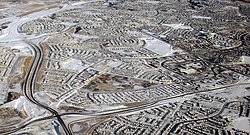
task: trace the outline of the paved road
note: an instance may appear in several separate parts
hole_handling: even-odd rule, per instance
[[[35,99],[33,94],[35,89],[36,84],[36,80],[38,72],[41,66],[43,59],[43,54],[39,46],[36,45],[29,41],[25,40],[23,41],[30,45],[34,54],[35,55],[30,68],[26,75],[25,80],[23,84],[23,91],[26,98],[31,102],[47,110],[53,114],[57,119],[63,128],[65,132],[65,134],[70,135],[71,133],[66,126],[64,122],[61,118],[57,111],[49,107],[48,106],[41,103]]]

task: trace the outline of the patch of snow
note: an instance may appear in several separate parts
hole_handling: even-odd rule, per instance
[[[69,27],[76,25],[76,23],[66,22],[62,22],[59,24],[65,25]]]
[[[161,2],[158,1],[148,0],[145,2],[152,4],[157,4]]]
[[[189,68],[191,69],[181,69],[180,71],[185,73],[188,74],[193,74],[197,72],[195,69]]]
[[[4,30],[3,29],[1,35],[0,33],[0,38],[4,38],[4,37],[8,36],[8,33]]]
[[[241,59],[244,64],[250,64],[250,56],[241,56]]]
[[[77,89],[74,90],[73,89],[70,93],[63,96],[59,98],[59,102],[53,102],[50,106],[50,107],[55,108],[59,108],[60,104],[61,104],[67,99],[71,97],[72,95],[77,94]]]
[[[111,61],[107,63],[107,66],[109,66],[113,68],[120,66],[122,63],[121,61]]]
[[[143,34],[137,31],[133,31],[132,30],[125,32],[132,37],[136,37],[141,38],[145,37],[145,38],[147,37]]]
[[[91,106],[86,108],[86,111],[93,112],[97,112],[108,111],[109,113],[116,112],[117,109],[121,109],[128,108],[126,106],[122,105],[116,105],[112,106],[106,105],[102,104],[104,105],[91,105]]]
[[[61,10],[64,10],[66,7],[63,9],[61,9],[57,7],[58,8],[52,8],[47,10],[43,10],[39,12],[35,12],[26,16],[22,18],[18,18],[18,19],[13,18],[13,20],[8,26],[8,28],[4,29],[3,34],[5,35],[0,36],[0,42],[15,41],[20,41],[24,39],[22,38],[28,38],[26,39],[38,37],[38,36],[29,35],[25,35],[24,33],[19,33],[18,28],[20,26],[25,23],[29,21],[31,21],[44,16],[55,13]],[[46,35],[45,33],[44,35]],[[41,36],[40,34],[39,36]]]
[[[50,101],[49,101],[47,96],[46,98],[46,93],[42,91],[40,92],[36,92],[34,95],[35,99],[36,99],[41,103],[46,105],[50,105]]]
[[[19,83],[15,84],[13,89],[9,89],[9,92],[15,92],[20,93],[22,90],[21,85],[22,84]]]
[[[38,37],[36,38],[30,39],[34,44],[38,44],[47,38],[45,37]]]
[[[19,98],[3,105],[0,107],[14,107],[12,108],[16,109],[20,111],[23,107],[25,111],[30,117],[37,117],[39,116],[48,114],[48,113],[45,109],[41,108],[35,104],[34,104],[27,100],[24,96],[20,96]]]
[[[143,39],[146,43],[145,48],[160,55],[165,56],[169,56],[173,54],[172,52],[172,48],[170,44],[164,42],[158,39],[154,38],[148,39],[150,38],[142,38],[142,41]]]
[[[16,46],[13,46],[10,48],[20,50],[20,53],[18,54],[23,55],[32,55],[32,52],[28,46],[20,45]]]
[[[199,19],[211,19],[211,17],[201,16],[197,16],[193,15],[192,18]]]
[[[84,41],[91,39],[95,39],[100,37],[97,36],[92,36],[82,35],[76,34],[72,34],[73,37],[79,38],[83,40]]]
[[[137,90],[145,88],[144,87],[136,85],[134,86],[134,90]]]
[[[233,9],[239,10],[239,7],[231,6],[226,6],[222,9],[230,9],[228,10]]]
[[[19,17],[12,16],[10,17],[0,19],[0,24],[8,22],[10,22],[20,19]],[[0,10],[1,12],[1,8]]]
[[[0,106],[2,103],[3,105],[6,100],[8,91],[7,87],[2,85],[1,83],[0,86]]]
[[[32,51],[29,46],[30,45],[28,45],[25,43],[21,41],[17,42],[13,42],[9,43],[5,42],[0,44],[0,46],[7,47],[9,47],[13,49],[14,49],[21,51],[15,54],[26,56],[30,56],[32,55]]]
[[[77,132],[78,130],[78,132],[81,131],[82,127],[81,125],[75,124],[74,125],[72,128],[73,131]]]
[[[71,58],[63,62],[62,63],[62,68],[70,70],[74,70],[79,71],[84,69],[85,68],[84,64],[85,65],[81,60]]]
[[[122,105],[109,106],[107,105],[102,105],[103,109],[103,111],[111,110],[115,110],[119,109],[128,108],[126,106]]]
[[[185,24],[161,24],[164,26],[170,27],[174,29],[188,29],[193,30],[193,28],[189,26],[183,25]]]
[[[226,97],[228,99],[234,99],[240,97],[247,96],[245,95],[250,95],[250,91],[245,89],[248,85],[248,84],[244,85],[240,85],[226,88],[218,90],[219,91],[214,91],[208,92],[212,95],[215,95],[221,97]]]
[[[240,117],[236,119],[232,122],[232,127],[236,129],[238,129],[243,131],[250,132],[250,127],[249,129],[250,125],[250,119],[247,117]]]
[[[83,1],[77,2],[72,4],[72,6],[75,6],[85,4],[92,2],[105,1],[103,0],[92,0],[88,1]]]
[[[73,3],[72,5],[74,6],[84,4],[89,3],[85,1],[80,1],[82,2]]]

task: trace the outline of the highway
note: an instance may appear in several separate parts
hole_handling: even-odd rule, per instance
[[[165,98],[157,101],[151,102],[143,103],[139,105],[121,109],[115,109],[106,111],[96,112],[90,112],[74,113],[76,112],[69,113],[65,113],[59,114],[54,110],[36,101],[33,96],[27,95],[28,94],[34,94],[27,91],[23,91],[25,92],[25,96],[33,103],[46,109],[53,113],[53,115],[51,116],[46,117],[34,120],[27,123],[18,128],[3,134],[4,135],[6,135],[10,133],[13,133],[31,124],[36,122],[54,118],[56,117],[60,119],[61,116],[75,115],[79,115],[88,116],[89,118],[93,118],[93,117],[97,118],[98,117],[109,116],[119,114],[123,114],[128,113],[134,111],[138,111],[165,104],[164,101],[181,97],[194,94],[193,92],[180,95],[172,97]],[[227,104],[234,102],[238,102],[236,101],[229,101],[231,102],[227,102],[223,105],[222,106],[219,112],[213,115],[207,117],[196,119],[184,121],[180,122],[179,124],[193,121],[206,119],[209,118],[214,117],[222,113],[225,108]],[[225,86],[227,87],[217,88],[209,90],[202,91],[196,92],[194,93],[200,93],[210,91],[214,91],[225,88],[231,87],[233,86]],[[237,84],[240,85],[249,85],[249,83],[244,83],[242,84]],[[177,123],[173,125],[177,125],[179,123]],[[72,134],[70,131],[68,134]],[[70,122],[69,125],[73,123],[71,122]]]
[[[121,109],[117,109],[99,112],[81,113],[70,113],[58,114],[58,112],[44,104],[43,104],[36,100],[33,94],[34,94],[36,83],[36,78],[43,61],[43,53],[41,48],[37,45],[27,40],[24,40],[25,43],[29,44],[33,52],[34,56],[32,63],[25,77],[25,79],[23,83],[23,92],[26,98],[31,102],[47,110],[53,114],[50,118],[54,118],[56,117],[59,122],[64,130],[65,134],[69,135],[73,134],[71,132],[65,124],[61,117],[61,116],[70,115],[85,115],[90,117],[107,116],[116,114],[121,113],[127,113],[132,111],[136,111],[146,109],[152,107],[154,107],[156,104],[159,105],[161,104],[161,101],[167,100],[197,93],[212,91],[224,88],[231,87],[230,85],[228,86],[206,90],[198,91],[191,92],[164,98],[153,102],[148,102],[139,105]],[[238,84],[236,85],[248,85],[249,83]],[[43,118],[45,119],[40,119],[42,120],[49,119],[47,118]],[[37,120],[33,122],[40,121],[41,120]],[[26,127],[29,124],[25,124]],[[20,129],[19,127],[17,130]]]
[[[41,48],[33,43],[27,40],[24,40],[25,43],[29,44],[32,49],[32,50],[34,54],[34,58],[33,60],[30,68],[26,75],[25,79],[23,83],[23,91],[26,98],[31,102],[47,110],[53,114],[57,119],[63,128],[65,134],[70,135],[71,135],[71,133],[66,126],[64,122],[61,118],[57,111],[49,107],[48,106],[41,103],[35,99],[33,94],[35,90],[36,82],[37,75],[40,68],[42,64],[43,58],[43,54]]]

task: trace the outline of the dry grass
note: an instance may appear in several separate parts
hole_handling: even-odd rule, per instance
[[[32,3],[32,4],[25,6],[19,8],[19,9],[24,10],[31,10],[39,8],[45,6],[44,4],[36,3]]]
[[[30,68],[32,62],[32,58],[30,55],[28,58],[27,56],[24,60],[24,66],[22,70],[23,70],[23,73],[22,78],[24,79],[26,75]]]
[[[46,10],[57,7],[57,4],[55,4],[51,5],[45,6],[32,10],[22,14],[18,15],[18,17],[21,17],[26,16],[30,14],[44,10]]]

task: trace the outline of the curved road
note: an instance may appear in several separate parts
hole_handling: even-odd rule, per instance
[[[23,83],[23,91],[26,98],[31,102],[47,110],[53,114],[57,119],[63,128],[65,134],[70,135],[71,135],[71,133],[68,129],[64,122],[61,118],[57,111],[49,107],[48,106],[41,103],[35,99],[33,94],[35,89],[36,84],[36,80],[38,72],[42,64],[43,58],[43,54],[40,47],[31,42],[27,40],[24,40],[25,43],[29,44],[32,49],[32,50],[34,53],[34,58],[32,62],[31,66],[27,74]]]

